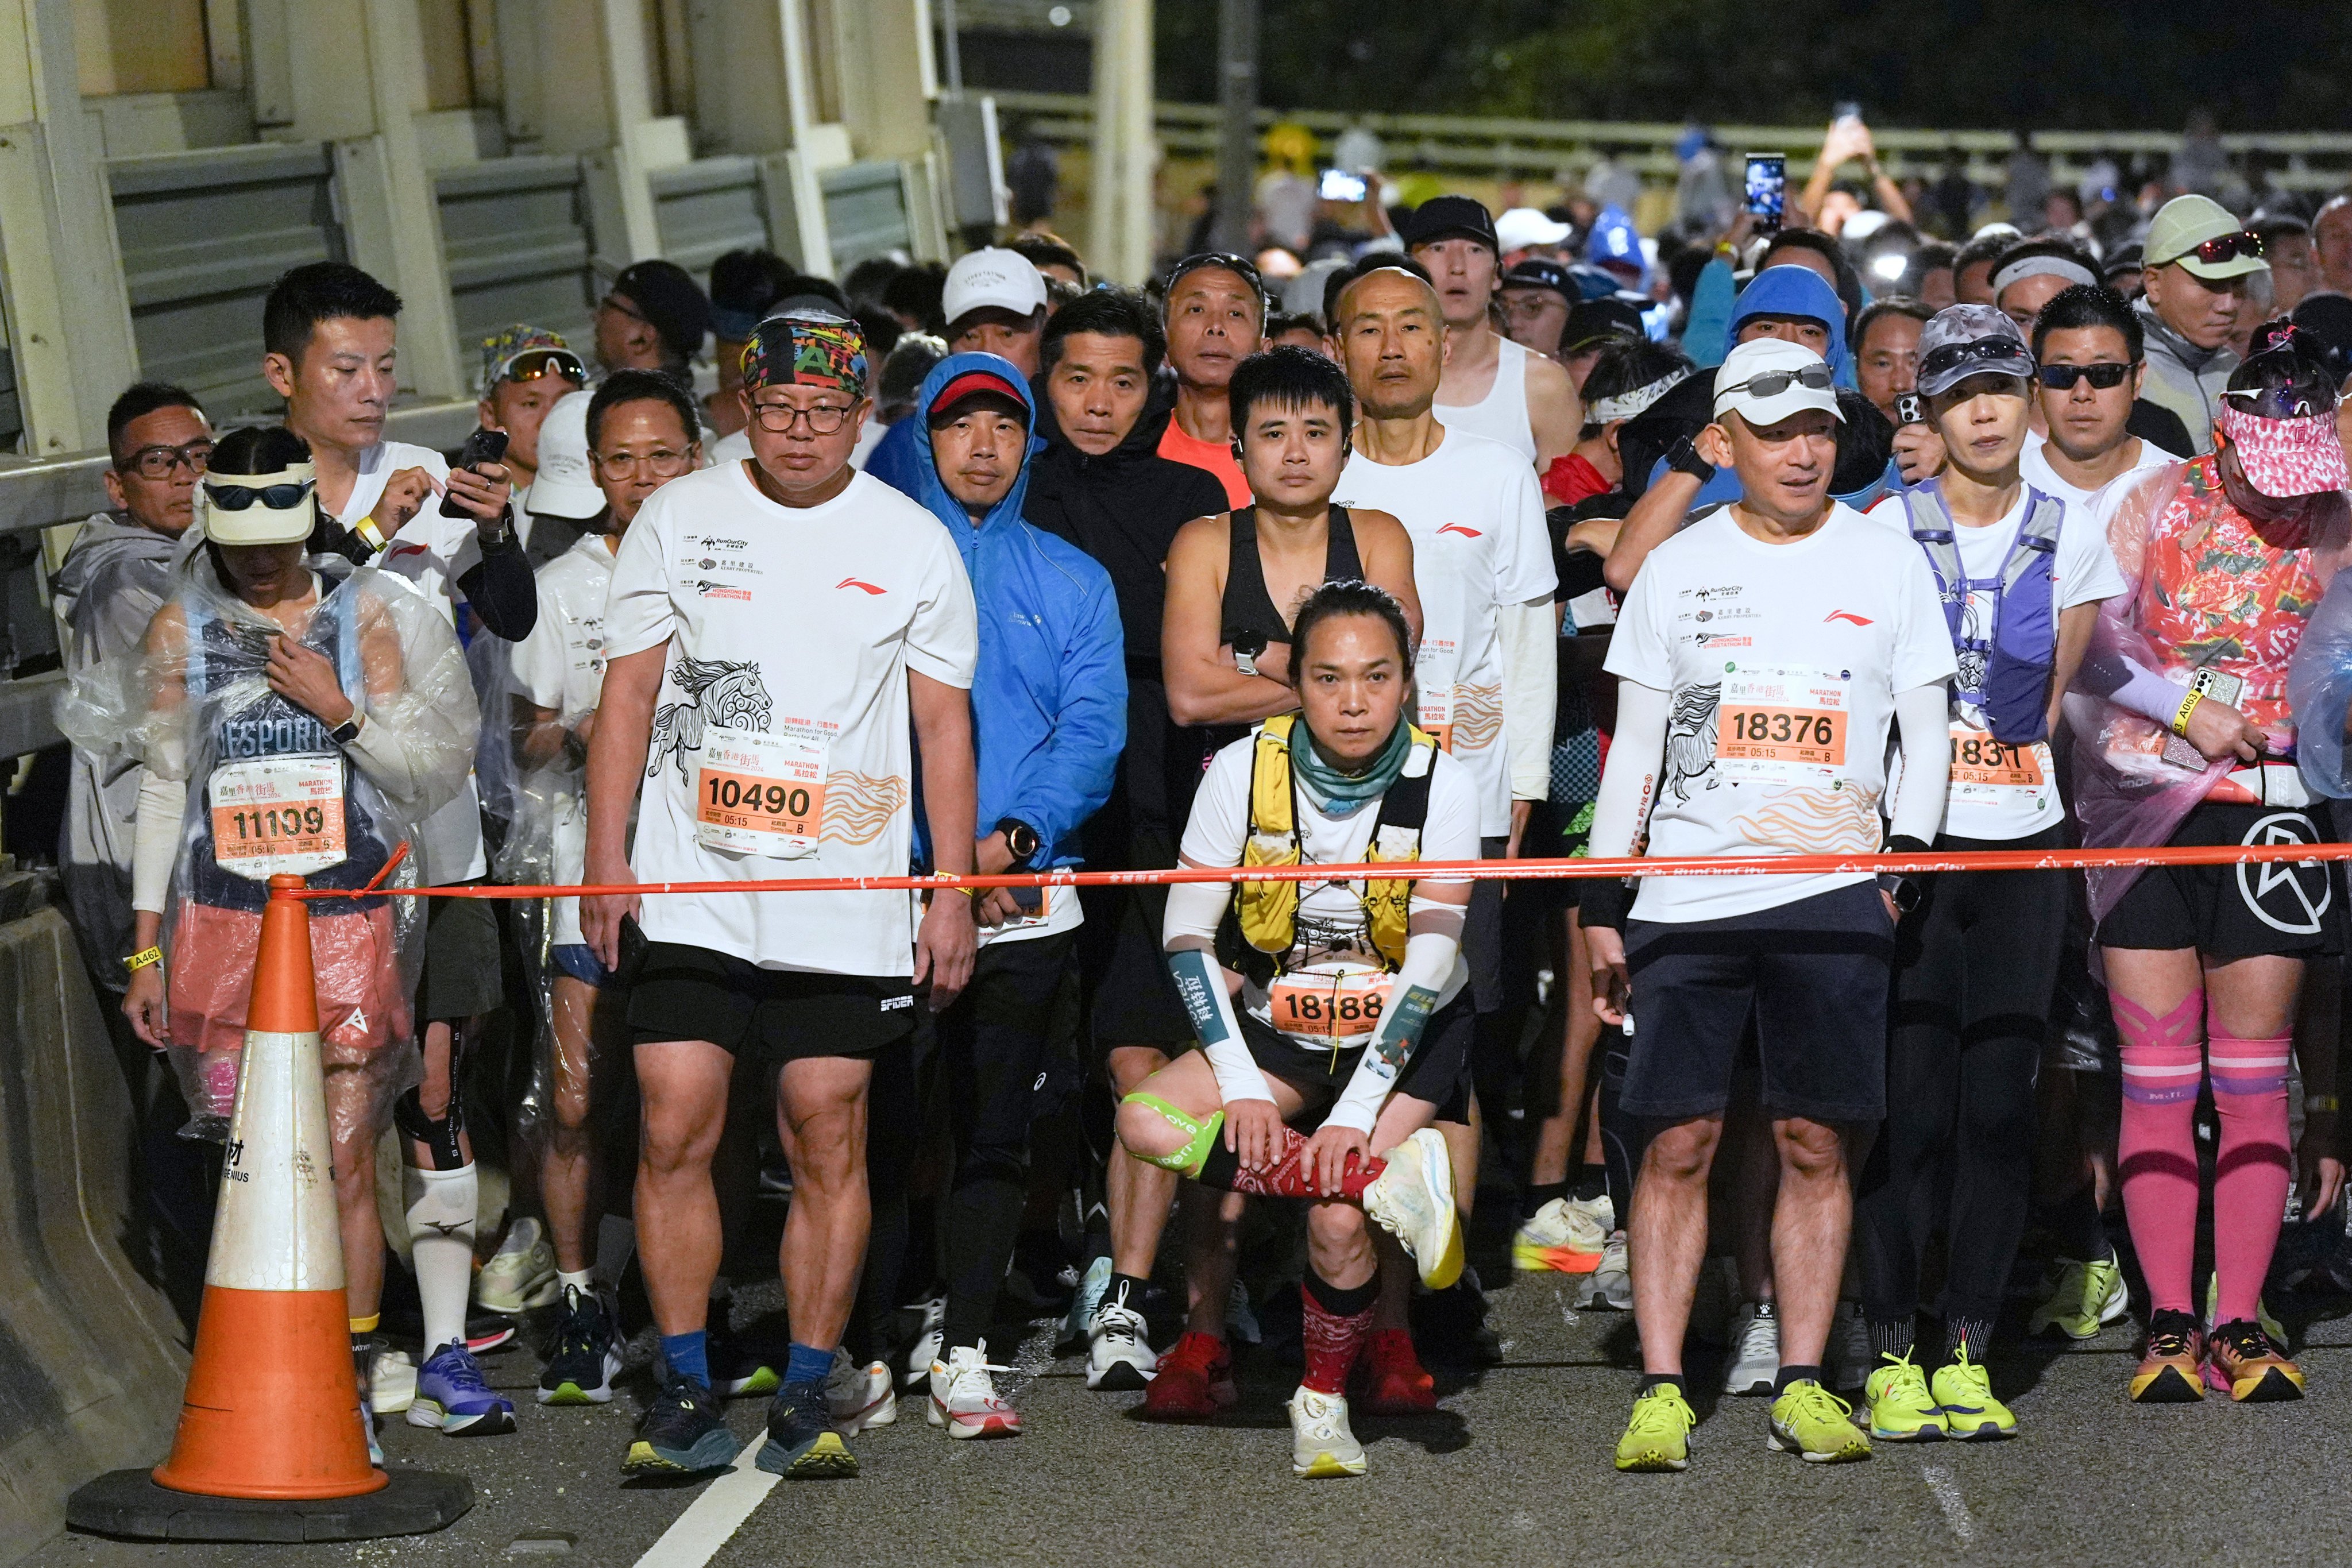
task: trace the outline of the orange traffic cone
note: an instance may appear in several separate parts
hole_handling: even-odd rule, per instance
[[[339,1215],[333,1184],[308,903],[290,895],[304,887],[300,876],[276,875],[263,915],[245,1040],[194,1356],[173,1451],[163,1466],[107,1473],[79,1489],[68,1500],[68,1523],[81,1530],[145,1540],[317,1542],[425,1532],[445,1527],[471,1508],[471,1484],[462,1477],[404,1468],[390,1475],[371,1466],[352,1352]]]
[[[382,1489],[389,1477],[371,1466],[358,1411],[338,1212],[332,1176],[307,902],[280,895],[303,885],[299,876],[278,875],[264,911],[240,1070],[193,1363],[173,1455],[152,1473],[157,1483],[176,1490],[226,1497],[284,1500],[348,1497]]]

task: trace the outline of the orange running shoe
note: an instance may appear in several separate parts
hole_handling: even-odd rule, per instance
[[[1144,1418],[1165,1421],[1198,1420],[1209,1417],[1238,1402],[1230,1353],[1223,1339],[1188,1330],[1159,1360],[1157,1373],[1147,1388],[1141,1410]]]
[[[2191,1313],[2168,1310],[2151,1312],[2140,1363],[2129,1384],[2129,1398],[2140,1403],[2188,1403],[2201,1400],[2202,1336]]]
[[[1370,1335],[1353,1378],[1359,1391],[1350,1402],[1357,1413],[1383,1416],[1410,1415],[1429,1413],[1438,1408],[1433,1376],[1420,1363],[1409,1332],[1402,1330],[1375,1330]]]
[[[2217,1325],[2208,1338],[2203,1371],[2207,1385],[2226,1393],[2237,1403],[2260,1403],[2298,1400],[2304,1396],[2305,1379],[2301,1371],[2257,1321],[2239,1321]]]

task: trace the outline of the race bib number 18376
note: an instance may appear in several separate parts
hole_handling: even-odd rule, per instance
[[[1832,671],[1801,667],[1727,669],[1721,686],[1717,716],[1717,757],[1720,771],[1730,777],[1788,785],[1823,784],[1843,774],[1851,716],[1846,682]]]

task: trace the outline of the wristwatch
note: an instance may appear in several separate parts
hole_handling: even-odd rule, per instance
[[[1885,872],[1880,874],[1877,879],[1880,889],[1892,900],[1898,917],[1908,916],[1920,904],[1924,890],[1916,877],[1905,873]],[[1881,852],[1888,854],[1924,854],[1930,852],[1930,846],[1908,836],[1892,835],[1885,841]]]
[[[1716,468],[1697,453],[1692,437],[1686,435],[1678,439],[1664,454],[1665,461],[1671,468],[1698,479],[1704,484],[1715,477]]]
[[[347,745],[360,734],[362,724],[362,716],[355,708],[352,714],[344,723],[329,731],[329,738],[339,746]]]
[[[1024,865],[1036,854],[1041,846],[1039,835],[1031,826],[1015,818],[1007,817],[1000,820],[996,829],[1003,835],[1013,865]]]
[[[1261,674],[1255,661],[1256,656],[1265,652],[1268,646],[1267,638],[1261,633],[1252,630],[1234,632],[1227,639],[1234,651],[1234,660],[1237,669],[1245,675],[1255,677]]]

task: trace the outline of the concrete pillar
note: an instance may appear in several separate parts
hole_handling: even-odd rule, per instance
[[[102,446],[106,409],[122,386],[137,377],[137,359],[104,165],[79,98],[72,0],[7,0],[0,5],[0,294],[5,294],[7,330],[32,455],[49,456]]]
[[[355,259],[403,295],[399,361],[402,383],[425,397],[457,398],[471,390],[462,368],[433,177],[425,166],[414,117],[428,107],[420,26],[415,0],[363,0],[369,88],[378,131],[373,137],[337,146],[338,170],[348,174],[346,225]],[[382,193],[383,205],[371,213],[359,198],[362,190]]]
[[[1154,261],[1154,183],[1158,156],[1153,127],[1153,8],[1151,0],[1101,0],[1097,15],[1093,64],[1095,138],[1092,150],[1088,258],[1096,275],[1129,283],[1141,283]]]
[[[598,0],[597,19],[604,41],[604,90],[613,138],[610,147],[588,156],[588,174],[598,264],[614,272],[636,260],[658,257],[662,248],[655,206],[640,140],[644,127],[655,119],[652,88],[653,51],[642,0]]]

